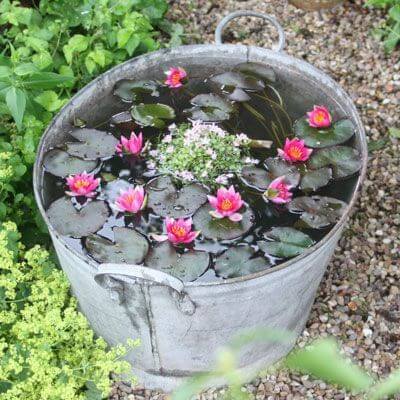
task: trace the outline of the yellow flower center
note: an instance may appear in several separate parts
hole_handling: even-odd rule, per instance
[[[78,188],[85,188],[89,186],[89,182],[85,180],[80,180],[82,179],[75,181],[75,186]]]
[[[315,121],[318,123],[320,123],[324,122],[325,118],[325,114],[322,112],[317,112],[315,116]]]
[[[184,237],[186,235],[186,231],[183,227],[174,225],[171,230],[174,235],[178,237]]]
[[[177,73],[172,74],[171,79],[172,83],[175,85],[180,83],[181,81],[181,77],[179,72],[175,72]]]
[[[291,147],[288,152],[291,158],[296,159],[300,159],[302,155],[302,152],[300,148],[296,146],[292,147]]]
[[[225,211],[230,210],[232,207],[232,202],[228,199],[224,199],[221,204],[221,209]]]

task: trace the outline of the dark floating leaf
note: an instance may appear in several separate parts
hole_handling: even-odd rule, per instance
[[[260,91],[265,88],[265,84],[260,80],[251,76],[247,76],[241,73],[237,72],[226,72],[221,74],[213,76],[209,79],[213,82],[225,88],[237,88],[250,90],[255,91]]]
[[[131,123],[133,121],[131,113],[128,111],[124,111],[114,115],[110,118],[110,123],[116,125],[123,125]]]
[[[158,86],[157,82],[150,80],[135,81],[133,80],[122,80],[117,82],[114,88],[114,94],[122,99],[123,101],[130,102],[139,100],[142,94],[149,94],[154,97],[158,97],[159,95]]]
[[[96,232],[104,225],[109,215],[109,210],[105,202],[101,201],[91,201],[79,211],[75,209],[69,197],[62,197],[51,204],[47,211],[47,215],[50,223],[59,234],[66,236],[70,236],[74,238],[80,238]]]
[[[360,170],[362,163],[360,154],[356,149],[346,146],[335,146],[315,151],[312,155],[307,164],[310,168],[314,169],[328,166],[332,167],[334,179],[343,178],[352,175]]]
[[[81,129],[75,129],[69,133],[71,136],[78,140],[78,142],[68,142],[65,144],[67,152],[71,155],[82,158],[86,160],[96,160],[100,158],[107,158],[113,156],[115,153],[115,148],[119,141],[112,135],[106,132],[94,129],[83,128]]]
[[[189,250],[182,254],[178,253],[174,247],[168,242],[163,242],[152,248],[145,260],[145,265],[151,268],[163,271],[186,282],[194,281],[207,270],[210,262],[210,257],[208,253],[203,251],[199,251]]]
[[[165,121],[175,118],[175,112],[173,108],[167,105],[158,103],[154,104],[145,104],[141,103],[132,107],[131,112],[132,116],[137,123],[143,126],[149,126],[157,128],[162,128],[166,125]]]
[[[232,240],[241,237],[249,231],[253,225],[254,219],[254,213],[248,206],[242,214],[243,218],[241,222],[231,222],[228,218],[218,219],[212,217],[209,212],[213,210],[209,204],[205,204],[195,212],[193,219],[193,222],[196,229],[201,231],[202,235],[208,239],[221,240]]]
[[[194,107],[183,112],[191,114],[192,119],[205,121],[210,122],[214,122],[221,121],[229,119],[231,113],[234,109],[233,105],[225,99],[215,94],[212,93],[208,94],[201,94],[194,97],[191,101]]]
[[[294,257],[300,254],[315,243],[313,239],[308,235],[300,231],[290,227],[274,227],[263,235],[268,241],[261,241],[257,242],[258,246],[264,253],[281,258],[287,258]]]
[[[306,118],[301,118],[295,122],[293,127],[295,135],[300,138],[303,139],[306,145],[315,148],[322,148],[344,143],[352,137],[355,131],[353,123],[348,119],[341,120],[335,123],[329,128],[321,129],[315,128],[310,126]]]
[[[320,188],[326,186],[332,178],[332,171],[330,167],[326,167],[315,170],[307,170],[302,176],[300,186],[300,190],[310,190],[315,191]]]
[[[298,186],[300,179],[300,174],[296,166],[289,163],[279,157],[273,158],[267,158],[264,164],[267,169],[271,179],[272,180],[281,176],[285,176],[288,183],[294,187]]]
[[[43,165],[46,171],[54,175],[62,178],[83,172],[83,171],[90,172],[97,168],[98,162],[96,161],[84,160],[80,158],[72,156],[66,152],[62,150],[58,149],[53,149],[44,154]]]
[[[269,173],[265,169],[252,166],[246,166],[241,170],[240,178],[245,185],[253,189],[264,192],[268,187],[271,182],[271,178]]]
[[[106,201],[108,201],[109,204],[113,204],[119,196],[121,192],[122,191],[126,191],[129,189],[134,187],[132,184],[125,180],[121,179],[116,179],[111,181],[107,184],[102,192],[102,195]]]
[[[154,213],[162,217],[168,216],[174,218],[179,218],[192,215],[199,207],[207,201],[207,190],[203,186],[194,183],[184,186],[178,192],[170,176],[164,175],[151,180],[146,186],[146,192],[148,196],[148,207],[152,209]]]
[[[251,98],[243,89],[239,88],[234,88],[231,93],[227,94],[227,96],[231,101],[240,102],[246,102],[250,100]]]
[[[113,227],[114,237],[114,243],[108,239],[98,235],[91,235],[86,238],[85,242],[85,246],[90,256],[100,263],[116,263],[137,264],[143,261],[149,249],[149,244],[145,237],[133,229],[122,227]]]
[[[290,212],[301,214],[301,220],[305,222],[309,227],[318,229],[326,227],[338,221],[345,211],[347,204],[340,200],[328,197],[316,196],[309,197],[303,196],[305,197],[298,197],[291,201],[288,206]]]
[[[272,83],[276,82],[276,75],[274,70],[270,67],[265,66],[264,64],[252,62],[242,63],[235,66],[234,71],[240,72],[247,75]]]
[[[253,258],[256,251],[250,246],[246,245],[246,246],[231,247],[222,254],[216,258],[215,265],[215,269],[218,276],[225,278],[233,278],[243,276],[262,271],[271,266],[269,261],[262,257]]]

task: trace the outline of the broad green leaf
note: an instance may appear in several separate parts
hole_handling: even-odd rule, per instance
[[[205,204],[195,212],[193,219],[193,222],[196,230],[200,230],[202,234],[208,239],[221,240],[231,240],[239,238],[243,236],[252,228],[255,217],[253,212],[248,206],[244,211],[240,211],[243,218],[241,222],[235,222],[231,221],[227,218],[217,219],[211,216],[209,212],[213,210],[209,204]]]
[[[330,181],[332,177],[332,170],[328,167],[318,169],[314,170],[308,170],[303,173],[300,184],[300,189],[302,190],[309,191],[307,190],[315,191],[320,188],[326,186]]]
[[[25,92],[18,88],[12,87],[7,91],[5,98],[7,106],[17,126],[18,130],[21,130],[22,126],[22,122],[25,111],[26,105],[26,96]]]
[[[313,239],[308,235],[300,231],[290,227],[274,227],[262,235],[268,240],[264,241],[258,241],[257,243],[259,247],[264,253],[281,258],[289,258],[294,257],[300,254],[315,243]]]
[[[114,240],[113,242],[108,239],[98,235],[91,235],[86,238],[85,242],[85,246],[90,256],[100,263],[115,263],[138,264],[143,261],[149,249],[149,243],[143,235],[133,229],[122,227],[114,227],[113,230],[114,236]]]
[[[255,250],[249,244],[244,246],[232,247],[227,250],[216,258],[214,267],[218,276],[225,278],[233,278],[247,275],[265,270],[271,266],[270,262],[266,259],[262,257],[255,257]]]
[[[394,395],[400,393],[400,369],[397,369],[390,374],[386,379],[384,379],[372,387],[369,391],[367,396],[366,396],[368,400],[378,400],[386,398],[390,398]]]
[[[118,48],[124,48],[128,42],[132,34],[132,29],[130,28],[120,28],[117,34],[117,40]]]
[[[69,76],[61,75],[55,73],[49,72],[40,72],[38,73],[34,73],[26,78],[24,81],[24,86],[29,89],[50,89],[67,84],[73,82],[73,78]]]
[[[208,252],[200,251],[188,250],[183,253],[178,253],[174,247],[167,241],[157,245],[152,248],[145,260],[145,265],[151,268],[160,270],[178,278],[185,282],[194,281],[206,271],[210,262],[210,258]]]
[[[175,113],[174,109],[167,105],[158,103],[152,104],[145,104],[141,103],[132,107],[131,112],[133,117],[137,123],[143,126],[151,126],[157,128],[161,128],[165,127],[165,121],[175,118]]]
[[[84,51],[88,48],[90,42],[90,38],[80,34],[76,34],[70,38],[67,44],[63,47],[64,53],[65,56],[68,63],[69,64],[71,64],[74,51],[75,52],[80,53]]]
[[[130,80],[122,80],[118,81],[114,87],[114,95],[120,97],[123,101],[130,102],[139,100],[142,94],[149,94],[154,97],[159,97],[158,85],[156,81],[150,80],[142,80],[138,81]]]
[[[139,35],[135,34],[133,34],[128,41],[125,47],[127,52],[128,52],[129,56],[132,56],[133,54],[140,44],[141,40],[141,38]]]
[[[366,390],[373,382],[373,379],[369,376],[359,367],[343,357],[340,353],[336,343],[331,339],[316,340],[312,345],[307,348],[293,351],[284,361],[285,365],[289,368],[299,371],[304,374],[311,374],[317,378],[340,386],[350,390],[358,392]]]
[[[110,133],[94,129],[86,128],[78,128],[70,132],[70,135],[74,138],[78,140],[78,142],[67,142],[65,145],[66,151],[71,155],[87,160],[96,160],[100,158],[107,158],[113,156],[116,150],[115,150],[118,140]]]
[[[0,64],[0,80],[4,80],[6,78],[8,79],[12,74],[12,69],[6,66],[1,66]]]
[[[389,10],[389,17],[396,21],[396,22],[400,22],[400,4],[396,4],[394,5]]]
[[[65,101],[59,99],[57,94],[53,91],[43,91],[40,95],[36,96],[34,100],[48,111],[52,112],[56,111],[62,107],[65,102]]]
[[[289,211],[293,213],[297,213],[301,215],[300,217],[309,227],[318,229],[326,227],[338,221],[343,214],[348,204],[340,200],[328,197],[318,196],[302,197],[298,197],[291,201],[288,206]]]
[[[213,82],[219,85],[223,88],[237,88],[258,91],[265,89],[265,85],[262,81],[251,76],[247,76],[241,73],[237,72],[226,72],[221,74],[212,76],[210,79]]]
[[[200,94],[194,97],[191,101],[194,107],[184,111],[189,114],[193,120],[199,120],[209,122],[216,122],[230,119],[229,118],[234,109],[233,105],[230,102],[223,98],[213,93],[208,94]]]
[[[89,202],[79,211],[74,207],[70,198],[68,197],[62,197],[52,203],[46,212],[51,225],[59,234],[76,238],[81,238],[87,236],[100,230],[106,221],[109,215],[109,210],[105,202],[96,200]]]
[[[22,76],[28,75],[33,73],[38,72],[38,68],[32,63],[23,63],[25,64],[20,64],[14,69],[14,73],[17,75]]]
[[[330,166],[332,169],[334,179],[344,178],[354,174],[361,168],[362,163],[360,154],[356,149],[346,146],[335,146],[326,148],[315,151],[307,163],[308,166],[313,169],[317,169]]]
[[[43,165],[46,171],[56,176],[63,178],[67,176],[76,174],[85,171],[89,173],[93,171],[98,165],[97,161],[84,160],[80,158],[69,155],[68,153],[62,150],[58,149],[52,149],[45,154],[43,161]]]
[[[353,123],[348,119],[343,119],[333,124],[331,127],[322,129],[311,127],[307,119],[305,118],[301,118],[295,122],[293,128],[296,136],[304,140],[305,144],[310,147],[317,148],[322,148],[340,144],[349,140],[353,135],[355,131]]]
[[[49,67],[53,64],[53,59],[50,54],[46,51],[42,51],[37,54],[32,55],[32,61],[35,66],[40,70],[43,70]]]
[[[251,76],[255,78],[260,79],[266,82],[270,82],[272,83],[276,81],[276,76],[275,72],[272,68],[260,63],[251,62],[243,63],[237,65],[233,70],[246,75]]]
[[[148,196],[148,201],[147,206],[152,209],[154,213],[162,217],[180,218],[190,216],[202,205],[207,201],[207,190],[202,186],[195,183],[183,186],[180,190],[177,190],[170,176],[165,175],[156,178],[147,183],[146,188],[146,192]]]

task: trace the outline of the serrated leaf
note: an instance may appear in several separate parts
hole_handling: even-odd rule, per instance
[[[20,89],[15,87],[11,87],[6,93],[5,98],[7,106],[15,122],[19,131],[22,127],[22,122],[25,111],[26,105],[26,96],[25,92]]]

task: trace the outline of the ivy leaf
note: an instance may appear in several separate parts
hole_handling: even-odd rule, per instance
[[[261,241],[257,242],[258,245],[263,252],[270,255],[281,258],[289,258],[294,257],[300,254],[315,243],[313,239],[308,235],[300,231],[290,227],[275,227],[265,233],[264,236],[268,241]]]
[[[8,108],[16,124],[18,130],[21,130],[22,126],[22,122],[25,111],[26,105],[26,96],[25,92],[18,88],[10,87],[6,93],[5,99]]]

